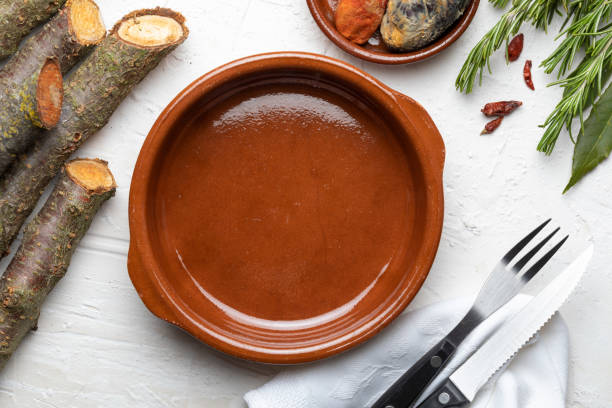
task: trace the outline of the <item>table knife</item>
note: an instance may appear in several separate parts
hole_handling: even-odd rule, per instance
[[[593,253],[593,247],[590,246],[569,266],[551,282],[522,309],[508,321],[496,332],[440,386],[423,401],[417,408],[435,408],[462,407],[468,405],[475,397],[477,393],[497,371],[513,358],[516,353],[543,327],[562,305],[575,288],[584,273]]]

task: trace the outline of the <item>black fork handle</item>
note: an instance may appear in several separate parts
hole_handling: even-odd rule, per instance
[[[426,353],[383,394],[371,408],[408,408],[412,406],[430,383],[442,370],[454,354],[457,347],[478,324],[483,321],[485,317],[472,307],[459,323],[441,340]]]
[[[439,373],[449,360],[456,350],[456,346],[446,338],[444,338],[419,359],[414,365],[395,382],[371,408],[407,408],[412,405],[430,383]]]

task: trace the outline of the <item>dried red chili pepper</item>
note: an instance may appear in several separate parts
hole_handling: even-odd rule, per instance
[[[509,61],[514,61],[518,59],[522,51],[524,38],[522,33],[515,36],[511,41],[508,46],[508,57]]]
[[[497,129],[501,123],[503,119],[503,115],[489,122],[485,125],[485,127],[481,133],[481,135],[483,134],[487,134],[491,133]]]
[[[496,116],[503,116],[509,114],[517,108],[522,105],[522,101],[500,101],[486,104],[481,111],[484,115],[491,117]]]
[[[523,72],[524,79],[526,84],[530,89],[535,90],[534,85],[532,80],[532,76],[531,72],[532,62],[531,60],[527,60],[524,67]]]

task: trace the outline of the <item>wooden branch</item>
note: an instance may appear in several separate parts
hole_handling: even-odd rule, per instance
[[[90,51],[94,46],[102,41],[106,34],[106,30],[100,16],[98,7],[93,0],[69,0],[56,16],[43,26],[41,31],[29,38],[20,49],[5,65],[0,71],[0,98],[13,92],[20,87],[22,82],[38,71],[47,58],[57,57],[63,75],[67,72]],[[16,3],[25,0],[7,0]]]
[[[95,215],[103,203],[114,195],[116,187],[115,182],[106,162],[96,159],[78,159],[67,163],[53,192],[39,213],[25,228],[23,241],[0,281],[0,370],[4,366],[26,334],[36,326],[41,307],[47,295],[65,274],[75,249],[91,224]]]
[[[17,162],[5,176],[0,189],[0,254],[6,254],[24,221],[32,211],[46,186],[68,158],[87,138],[105,125],[113,112],[135,85],[139,82],[168,54],[186,39],[188,35],[183,16],[170,10],[158,8],[149,10],[140,10],[129,14],[118,23],[107,37],[82,63],[65,84],[63,109],[59,124],[34,145],[24,158]]]
[[[49,58],[43,64],[40,70],[24,81],[22,85],[11,94],[2,99],[2,109],[0,109],[0,176],[21,152],[26,150],[41,133],[40,129],[50,129],[58,123],[61,112],[63,96],[63,82],[61,72],[57,58]]]
[[[15,53],[20,42],[32,29],[51,18],[59,9],[64,4],[66,0],[0,0],[0,60],[5,58]]]

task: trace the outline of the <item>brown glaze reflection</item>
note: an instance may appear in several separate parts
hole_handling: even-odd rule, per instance
[[[302,320],[325,314],[359,300],[389,265],[395,254],[405,244],[411,180],[405,155],[391,131],[375,113],[348,98],[308,84],[254,85],[213,106],[195,118],[175,140],[163,164],[162,178],[159,182],[158,215],[165,235],[166,253],[176,253],[176,261],[205,297],[227,312],[269,320]]]

